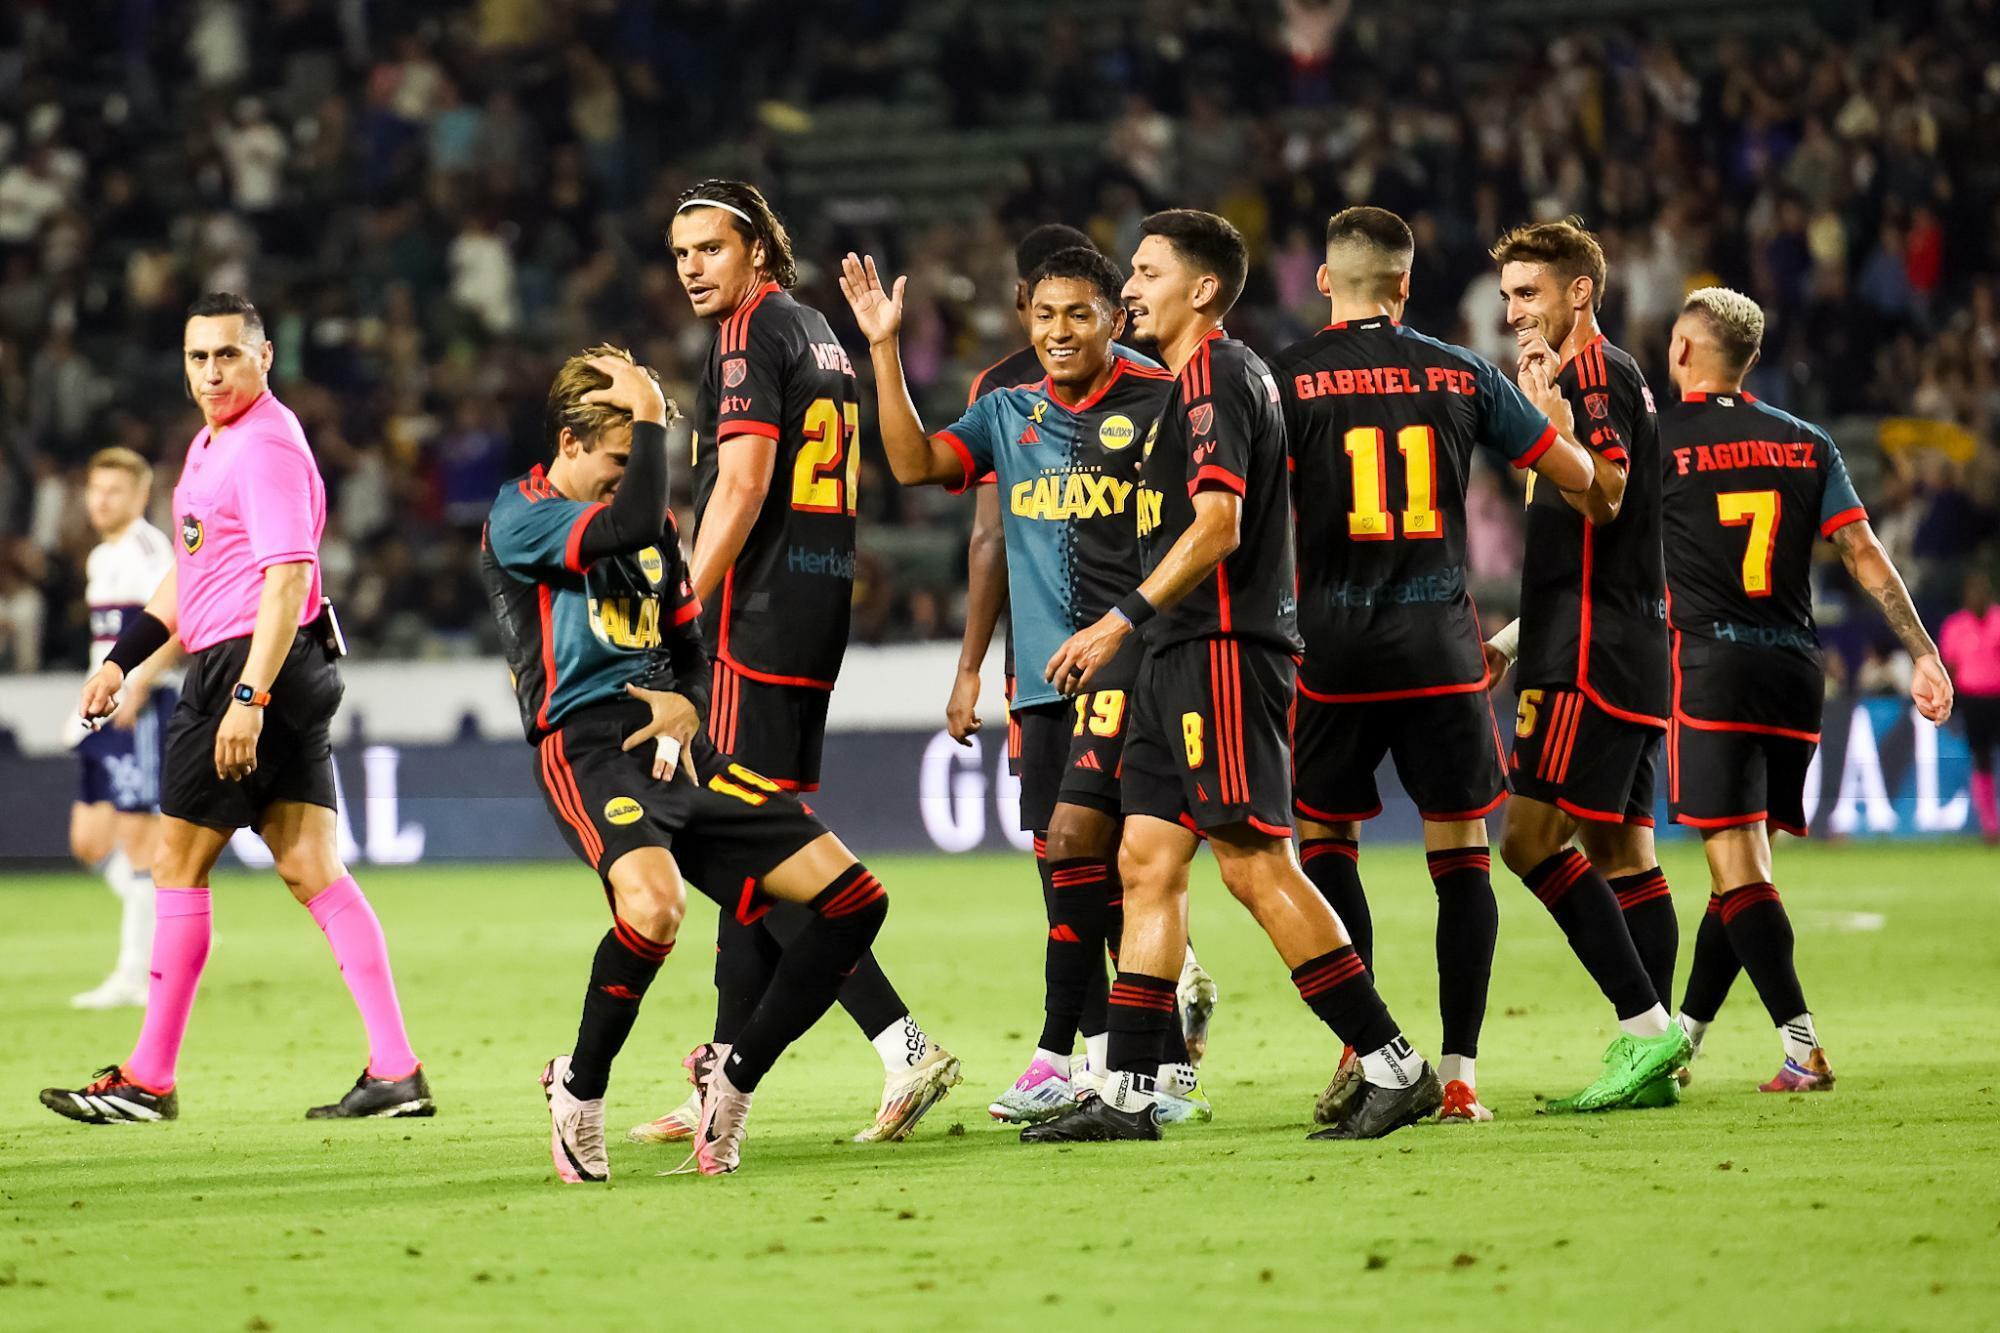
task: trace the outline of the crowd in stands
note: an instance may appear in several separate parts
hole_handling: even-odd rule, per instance
[[[1096,161],[1025,160],[956,217],[905,220],[890,201],[786,196],[788,137],[858,101],[892,101],[910,88],[899,45],[924,0],[817,5],[746,0],[130,1],[108,7],[16,0],[0,16],[0,671],[80,666],[84,652],[80,465],[96,447],[124,443],[157,461],[159,512],[198,420],[177,379],[181,310],[200,291],[237,289],[261,305],[278,351],[274,385],[304,422],[332,494],[325,573],[359,651],[380,656],[491,652],[494,638],[475,572],[480,522],[498,483],[540,457],[540,395],[561,354],[604,337],[630,345],[688,402],[709,334],[690,314],[661,239],[677,191],[715,172],[764,182],[795,231],[807,299],[849,330],[828,260],[853,246],[913,275],[904,354],[929,423],[948,425],[975,370],[1016,345],[1011,240],[1035,222],[1072,221],[1122,262],[1147,211],[1169,204],[1209,207],[1234,219],[1253,247],[1252,280],[1230,330],[1271,351],[1323,321],[1312,281],[1327,213],[1357,201],[1404,212],[1419,236],[1409,323],[1513,363],[1486,245],[1514,221],[1577,214],[1601,233],[1612,264],[1605,323],[1665,388],[1664,334],[1687,288],[1719,280],[1756,295],[1770,319],[1757,393],[1836,428],[1884,537],[1931,617],[1955,604],[1960,579],[1993,557],[2000,465],[2000,0],[1745,6],[1771,23],[1811,8],[1834,26],[1741,31],[1493,24],[1476,2],[1362,5],[1350,0],[1135,0],[1098,7],[968,6],[936,108],[940,136],[1029,115],[1105,127]],[[876,642],[956,633],[968,511],[962,499],[901,493],[872,461],[864,476],[856,639]],[[1480,469],[1472,496],[1472,560],[1486,610],[1504,610],[1519,561],[1519,498],[1498,469]],[[1858,679],[1884,639],[1830,565],[1822,619]]]

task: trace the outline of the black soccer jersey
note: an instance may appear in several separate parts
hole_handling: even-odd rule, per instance
[[[1193,495],[1204,489],[1225,489],[1243,497],[1239,545],[1204,582],[1147,626],[1152,647],[1219,635],[1242,637],[1296,653],[1301,646],[1297,631],[1295,568],[1284,428],[1276,383],[1262,361],[1244,344],[1215,329],[1203,340],[1180,374],[1144,447],[1138,521],[1143,567],[1149,574],[1194,519]]]
[[[577,710],[595,704],[628,699],[626,684],[643,683],[666,690],[698,679],[705,695],[707,675],[697,618],[701,609],[690,584],[673,517],[669,512],[657,543],[632,553],[585,562],[579,549],[584,531],[606,505],[569,500],[554,489],[539,466],[501,488],[482,535],[481,575],[495,617],[528,741],[538,743]]]
[[[1493,364],[1462,348],[1440,342],[1383,317],[1334,324],[1273,359],[1292,463],[1299,581],[1299,628],[1306,647],[1299,683],[1308,695],[1332,702],[1404,698],[1484,689],[1486,673],[1477,616],[1465,586],[1466,496],[1474,448],[1483,442],[1518,467],[1530,467],[1557,438],[1555,428]]]
[[[774,283],[766,283],[721,323],[699,386],[695,413],[694,472],[697,516],[705,510],[717,480],[717,441],[738,435],[761,435],[777,442],[774,469],[764,504],[714,603],[704,612],[704,629],[714,655],[741,675],[767,683],[831,690],[847,646],[855,557],[856,490],[859,472],[859,404],[853,367],[822,314],[797,302]]]
[[[1625,467],[1628,479],[1618,518],[1595,528],[1552,487],[1531,483],[1522,584],[1521,635],[1517,679],[1522,687],[1573,686],[1610,715],[1641,724],[1665,727],[1668,708],[1668,656],[1660,520],[1661,467],[1653,397],[1635,360],[1599,335],[1563,365],[1556,379],[1571,407],[1580,442]]]
[[[1674,643],[1675,717],[1689,725],[1776,730],[1817,737],[1823,691],[1823,664],[1811,607],[1810,565],[1815,541],[1867,517],[1838,450],[1825,431],[1742,394],[1693,394],[1663,412],[1659,427],[1664,466],[1663,524]]]

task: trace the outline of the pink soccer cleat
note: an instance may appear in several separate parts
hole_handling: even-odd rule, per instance
[[[1821,1047],[1813,1047],[1804,1066],[1787,1057],[1776,1076],[1759,1087],[1760,1092],[1781,1093],[1823,1092],[1831,1089],[1836,1079]]]
[[[1049,1119],[1063,1112],[1076,1102],[1076,1094],[1068,1073],[1038,1056],[1013,1084],[989,1105],[989,1114],[996,1120],[1009,1123],[1030,1124]]]

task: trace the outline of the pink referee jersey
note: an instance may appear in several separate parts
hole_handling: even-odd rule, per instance
[[[253,633],[266,569],[279,564],[311,562],[311,584],[299,619],[302,626],[318,616],[321,586],[318,549],[327,511],[324,485],[297,417],[267,390],[214,440],[205,427],[191,443],[173,498],[178,605],[178,636],[189,653]]]
[[[1952,675],[1955,688],[1966,695],[2000,696],[2000,603],[1989,607],[1982,616],[1963,608],[1944,620],[1939,636],[1940,656]]]

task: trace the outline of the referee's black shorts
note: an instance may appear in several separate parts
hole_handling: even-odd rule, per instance
[[[231,704],[231,693],[241,678],[252,640],[248,635],[215,644],[193,655],[165,743],[160,810],[165,815],[224,831],[257,826],[267,806],[282,801],[336,808],[330,727],[345,687],[316,630],[299,630],[271,689],[258,743],[256,769],[242,780],[226,780],[217,775],[214,755],[217,729]]]

